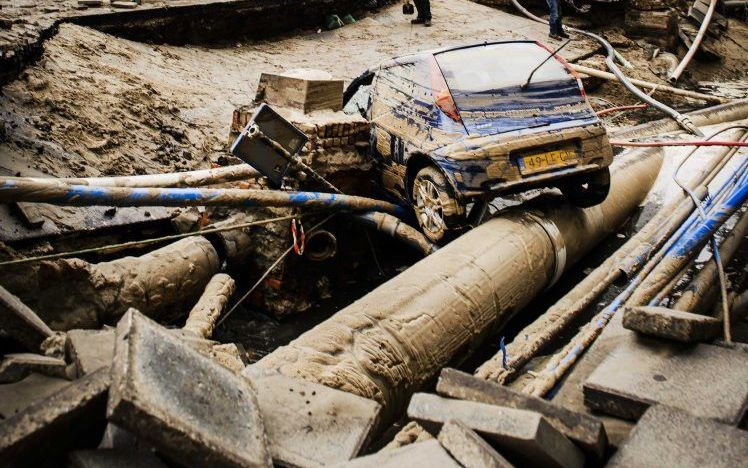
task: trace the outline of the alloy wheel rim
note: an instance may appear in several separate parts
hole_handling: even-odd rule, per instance
[[[430,180],[422,179],[418,181],[416,188],[416,209],[420,225],[429,232],[436,233],[443,229],[444,224],[442,203],[436,185]]]

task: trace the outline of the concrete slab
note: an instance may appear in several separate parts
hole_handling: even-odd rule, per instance
[[[53,331],[28,307],[17,297],[1,286],[0,287],[0,335],[9,337],[31,351],[38,352],[41,344],[45,339],[53,335]]]
[[[492,441],[510,460],[528,464],[549,467],[583,467],[584,457],[581,451],[561,433],[551,426],[543,416],[535,412],[469,401],[447,399],[434,395],[418,393],[411,398],[407,413],[409,417],[416,420],[428,430],[435,434],[447,420],[458,420]]]
[[[77,371],[77,375],[81,376],[89,374],[103,367],[110,367],[111,365],[114,353],[115,333],[115,329],[97,330],[84,330],[81,329],[68,331],[65,346],[65,353],[69,362],[74,363]]]
[[[168,468],[165,464],[152,453],[147,451],[139,451],[116,449],[100,449],[96,450],[84,450],[71,452],[68,456],[67,468],[130,468],[134,467],[141,468]]]
[[[106,398],[110,380],[108,372],[101,370],[69,384],[55,394],[28,407],[23,411],[0,423],[0,456],[3,466],[39,466],[43,460],[49,460],[59,456],[64,452],[77,448],[94,447],[100,439],[106,424],[105,416]]]
[[[70,384],[69,380],[60,378],[52,377],[40,374],[33,373],[18,382],[0,385],[0,420],[7,419],[38,401],[42,400],[59,391]]]
[[[401,448],[381,451],[371,455],[360,457],[350,461],[335,465],[334,468],[393,468],[414,467],[419,466],[433,468],[459,468],[460,466],[435,439],[411,444]]]
[[[258,405],[249,381],[233,373],[197,352],[167,330],[135,310],[131,308],[118,324],[112,373],[112,385],[106,413],[111,421],[151,443],[162,453],[177,462],[188,465],[197,464],[209,466],[271,466],[271,461]]]
[[[277,374],[263,375],[254,373],[249,376],[256,391],[270,449],[274,462],[289,466],[314,467],[338,463],[355,457],[365,445],[377,423],[381,406],[377,402],[318,384]]]
[[[508,387],[484,380],[455,369],[445,368],[441,372],[436,388],[438,393],[443,396],[489,404],[532,411],[542,414],[551,425],[567,437],[579,447],[588,455],[599,461],[603,459],[607,442],[605,430],[600,420],[590,415],[570,410],[543,399],[518,392]]]
[[[619,449],[606,466],[618,468],[646,468],[658,466],[677,466],[681,468],[732,468],[745,465],[748,458],[748,432],[708,419],[695,417],[684,411],[662,405],[655,405],[647,410],[631,433],[629,438]]]
[[[716,318],[662,307],[628,307],[624,310],[623,321],[623,326],[627,329],[635,331],[641,334],[687,343],[706,342],[718,337],[722,330],[722,322]]]
[[[484,440],[477,434],[463,423],[455,420],[449,420],[443,426],[438,436],[438,440],[447,451],[465,468],[511,468],[514,466],[509,462]]]
[[[651,404],[664,404],[685,410],[696,416],[713,418],[728,424],[737,425],[744,414],[748,400],[748,360],[742,352],[706,344],[689,345],[639,338],[625,342],[618,347],[597,367],[584,384],[584,402],[590,408],[624,418],[637,420]]]
[[[0,384],[17,382],[23,379],[32,373],[37,373],[50,376],[62,378],[67,378],[67,365],[64,360],[37,354],[29,353],[19,353],[17,354],[7,354],[0,362]]]

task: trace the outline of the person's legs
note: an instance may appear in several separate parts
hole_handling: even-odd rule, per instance
[[[414,3],[418,12],[418,19],[425,20],[432,20],[431,14],[430,7],[430,0],[414,0]]]
[[[552,36],[558,35],[562,31],[560,28],[560,24],[559,7],[558,0],[546,0],[549,7],[549,34]]]

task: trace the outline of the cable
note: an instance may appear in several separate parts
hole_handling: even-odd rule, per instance
[[[46,260],[50,260],[111,250],[118,250],[124,248],[128,248],[171,240],[175,240],[187,237],[209,234],[260,225],[268,224],[272,222],[277,222],[310,215],[318,213],[313,212],[300,215],[291,215],[250,222],[242,223],[214,228],[210,228],[198,231],[171,235],[155,238],[145,239],[79,250],[75,251],[52,254],[0,262],[0,266],[17,265]]]
[[[621,106],[603,109],[595,113],[599,117],[611,113],[619,112],[629,110],[633,110],[644,109],[648,108],[648,104],[644,103],[646,104],[641,104]]]

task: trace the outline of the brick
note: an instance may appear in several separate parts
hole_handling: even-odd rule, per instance
[[[607,442],[605,430],[602,423],[598,418],[582,413],[570,410],[540,398],[518,392],[508,387],[484,380],[454,369],[446,368],[441,372],[436,389],[439,394],[446,397],[532,411],[539,413],[556,429],[572,441],[588,455],[599,461],[603,459]]]
[[[31,405],[21,412],[0,423],[0,458],[4,466],[39,466],[43,460],[50,460],[71,449],[96,446],[106,425],[105,415],[106,397],[110,381],[108,372],[101,370],[69,384],[47,398]]]
[[[100,449],[96,450],[84,450],[71,452],[68,456],[68,468],[130,468],[134,467],[143,468],[167,468],[167,466],[153,454],[147,451],[128,450],[118,449]]]
[[[348,460],[356,456],[368,440],[377,423],[381,407],[377,402],[349,393],[306,381],[275,374],[247,373],[253,383],[262,415],[273,460],[284,465],[304,467],[327,465]]]
[[[663,338],[688,343],[705,342],[713,340],[721,333],[722,325],[721,321],[713,317],[701,315],[660,307],[643,307],[628,307],[624,310],[623,321],[623,327],[641,334]]]
[[[74,363],[77,370],[77,374],[80,376],[89,374],[103,367],[110,368],[114,354],[115,332],[113,328],[107,330],[72,330],[68,332],[65,345],[65,352],[69,362]]]
[[[583,387],[585,404],[590,408],[627,419],[637,420],[650,405],[659,403],[682,409],[696,416],[714,418],[728,424],[736,425],[740,421],[748,400],[748,360],[743,352],[705,344],[689,345],[640,338],[636,340],[628,340],[613,350],[590,375]]]
[[[41,344],[44,340],[53,335],[53,331],[29,308],[17,297],[1,286],[0,287],[0,335],[8,336],[23,346],[29,351],[38,352]]]
[[[392,468],[415,467],[442,468],[458,468],[461,466],[452,459],[445,449],[441,446],[437,440],[433,439],[427,441],[411,444],[401,448],[381,451],[374,454],[354,459],[350,461],[335,465],[336,468]]]
[[[438,437],[439,441],[442,445],[464,468],[511,468],[514,466],[509,462],[484,440],[472,430],[459,421],[449,420],[443,425]]]
[[[748,458],[748,432],[709,419],[695,417],[684,411],[662,405],[655,405],[647,410],[631,433],[627,440],[610,460],[606,467],[623,468],[646,468],[658,466],[677,466],[681,468],[732,468],[745,465]]]
[[[45,375],[63,378],[67,378],[67,365],[64,360],[47,356],[29,353],[19,353],[17,354],[7,354],[0,363],[0,384],[17,382],[34,372]]]
[[[108,402],[107,413],[111,421],[154,445],[160,452],[177,462],[185,465],[222,466],[270,466],[271,462],[261,417],[254,392],[248,381],[200,354],[172,333],[135,310],[131,308],[117,325],[114,361],[112,367],[112,386]]]
[[[436,433],[444,422],[452,419],[461,421],[468,427],[491,440],[509,459],[520,461],[524,464],[533,464],[550,467],[583,467],[584,457],[579,449],[562,434],[550,425],[544,417],[538,413],[525,410],[503,407],[469,401],[445,399],[435,395],[417,393],[411,399],[407,412],[408,416],[418,422],[431,432]]]

